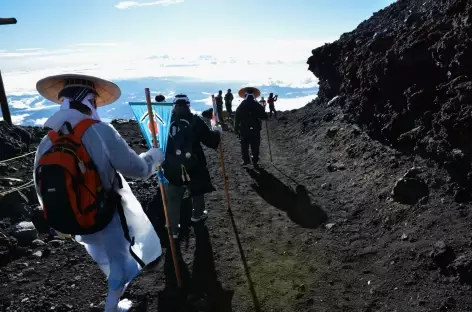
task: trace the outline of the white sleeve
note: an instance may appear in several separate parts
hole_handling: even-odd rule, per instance
[[[115,128],[110,125],[104,123],[100,123],[93,126],[92,127],[101,139],[104,150],[112,166],[120,173],[127,177],[137,179],[148,179],[155,171],[155,162],[149,153],[149,151],[138,156],[134,150],[130,148],[128,144],[121,136]]]

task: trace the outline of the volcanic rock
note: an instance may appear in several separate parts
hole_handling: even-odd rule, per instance
[[[14,237],[18,240],[19,244],[25,246],[29,245],[38,237],[38,233],[32,222],[23,221],[15,225],[13,230],[11,234]]]

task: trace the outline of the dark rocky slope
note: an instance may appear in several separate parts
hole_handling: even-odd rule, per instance
[[[472,187],[472,171],[471,167],[472,147],[470,143],[470,134],[472,130],[472,42],[472,0],[400,0],[375,14],[369,19],[360,24],[354,31],[342,35],[339,40],[313,50],[308,62],[309,68],[320,80],[319,102],[341,106],[348,119],[363,126],[371,137],[405,152],[418,154],[424,157],[433,159],[446,168],[455,184],[452,188],[457,194],[457,201],[470,200],[469,192],[462,189]]]

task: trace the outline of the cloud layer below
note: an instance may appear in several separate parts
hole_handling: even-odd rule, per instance
[[[154,94],[162,93],[169,97],[178,92],[188,93],[192,101],[192,108],[197,112],[209,107],[210,94],[230,87],[236,92],[241,86],[252,85],[260,87],[266,97],[268,92],[279,93],[280,99],[276,109],[287,110],[302,107],[316,96],[318,80],[307,69],[306,60],[314,47],[321,45],[326,41],[294,40],[267,40],[258,42],[219,41],[217,46],[212,42],[187,43],[179,46],[137,46],[129,42],[92,42],[82,43],[56,50],[36,48],[8,51],[0,51],[0,61],[3,65],[2,74],[15,124],[40,125],[59,107],[39,96],[35,88],[37,81],[47,76],[66,73],[78,73],[97,76],[115,81],[120,87],[123,94],[119,101],[109,107],[103,108],[99,113],[105,118],[131,118],[132,114],[127,104],[130,101],[144,101],[144,87],[150,87]],[[248,45],[265,47],[260,49],[238,49]],[[237,99],[234,104],[239,104]]]

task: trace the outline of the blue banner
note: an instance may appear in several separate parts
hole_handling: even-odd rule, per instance
[[[172,103],[152,103],[152,108],[154,117],[154,121],[155,127],[157,123],[157,135],[158,146],[165,152],[167,145],[169,131],[173,105]],[[153,147],[152,138],[151,125],[148,113],[147,103],[143,102],[130,102],[129,104],[139,125],[141,131],[146,141],[149,148]]]

